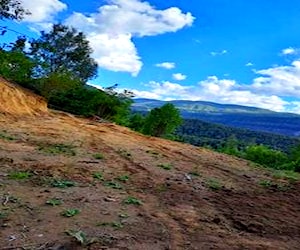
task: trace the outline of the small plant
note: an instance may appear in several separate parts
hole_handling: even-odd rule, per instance
[[[112,181],[107,181],[109,182],[105,182],[104,185],[105,186],[115,189],[123,189],[123,186],[120,184],[116,182]]]
[[[122,175],[124,176],[120,176],[116,179],[123,182],[125,182],[129,181],[129,176],[127,175]]]
[[[157,166],[165,170],[170,170],[174,167],[170,164],[168,163],[164,163],[160,164]]]
[[[51,186],[60,188],[64,188],[76,186],[76,182],[75,182],[68,180],[59,180],[55,179],[51,182]]]
[[[114,222],[107,222],[97,223],[97,226],[108,226],[112,227],[116,229],[119,229],[124,227],[124,224],[120,222],[116,221],[112,221]]]
[[[259,185],[260,185],[266,188],[270,187],[274,184],[273,183],[271,180],[261,180],[260,182],[259,180]]]
[[[61,199],[53,198],[54,199],[47,200],[46,203],[47,205],[56,206],[61,205],[63,203]]]
[[[132,156],[132,154],[126,150],[124,150],[120,149],[119,151],[118,149],[118,153],[123,157],[127,159],[130,159]]]
[[[218,190],[220,190],[222,187],[221,183],[216,179],[209,179],[208,181],[207,179],[207,184],[209,188],[215,191]]]
[[[97,173],[93,173],[93,178],[98,180],[102,180],[100,181],[104,180],[103,174],[99,172],[95,172]]]
[[[125,205],[126,204],[137,205],[142,205],[143,203],[142,201],[134,197],[130,197],[132,196],[128,197],[124,200]]]
[[[68,209],[64,210],[61,214],[62,216],[67,217],[72,217],[80,213],[80,210],[76,209]]]
[[[10,172],[8,175],[9,179],[18,180],[22,180],[30,178],[33,175],[29,172],[25,171],[12,171],[14,172]]]
[[[82,232],[84,231],[78,230],[70,230],[66,231],[66,233],[67,234],[72,237],[83,246],[87,246],[93,243],[95,243],[96,240],[94,238],[90,238],[90,240],[87,236],[86,233]]]
[[[2,131],[0,134],[0,139],[6,140],[7,141],[11,141],[15,140],[15,138],[7,134],[6,131]]]
[[[97,153],[93,155],[94,159],[98,159],[99,160],[104,159],[104,155],[100,153]]]
[[[275,172],[274,170],[273,176],[274,178],[279,179],[285,179],[292,183],[296,182],[300,180],[300,173],[294,172],[295,171],[281,170],[276,170]]]
[[[75,156],[76,154],[76,152],[74,150],[74,146],[60,143],[61,144],[51,144],[43,145],[39,147],[39,151],[41,151],[48,154],[54,154],[52,155],[62,154],[70,156]]]

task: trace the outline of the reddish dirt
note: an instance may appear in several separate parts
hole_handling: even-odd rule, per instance
[[[20,115],[12,116],[0,110],[0,207],[0,249],[126,249],[131,250],[192,249],[300,249],[300,181],[275,177],[273,172],[254,165],[246,161],[189,145],[141,135],[119,126],[109,123],[100,123],[55,111],[44,112],[38,116]],[[66,233],[71,230],[86,233],[85,245]],[[72,217],[66,217],[61,214],[66,209],[78,209],[80,213]],[[56,180],[60,184],[64,184],[66,180],[75,182],[75,186],[61,188],[53,186]],[[127,204],[123,201],[132,196],[143,203],[139,205]],[[54,198],[60,199],[63,204],[54,206],[45,203]],[[103,176],[103,180],[95,178],[100,172]],[[19,174],[30,173],[22,179]]]

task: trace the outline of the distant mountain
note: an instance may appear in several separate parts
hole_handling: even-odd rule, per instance
[[[226,125],[239,128],[243,128],[257,131],[261,131],[291,136],[300,137],[300,115],[289,113],[282,113],[254,107],[250,107],[238,105],[224,104],[220,104],[211,102],[175,100],[176,101],[168,101],[175,105],[180,111],[184,119],[196,119],[209,122]],[[160,107],[166,103],[165,101],[146,99],[134,99],[134,102],[132,106],[133,111],[143,112],[147,112],[156,107]]]

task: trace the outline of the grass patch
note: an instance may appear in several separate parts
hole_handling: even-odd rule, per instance
[[[284,170],[275,170],[272,175],[273,177],[277,179],[281,179],[288,180],[288,181],[293,183],[299,181],[300,179],[300,173],[292,171]]]
[[[129,176],[127,175],[124,175],[117,177],[117,180],[124,182],[130,181],[129,180]]]
[[[117,182],[112,181],[108,181],[104,183],[104,186],[109,187],[115,189],[123,189],[123,186]]]
[[[23,180],[28,179],[33,175],[30,172],[26,171],[13,171],[9,173],[8,176],[9,179],[18,180]]]
[[[94,238],[89,238],[87,235],[87,234],[80,230],[69,230],[65,232],[67,233],[66,234],[70,236],[83,246],[88,246],[96,242],[96,239]]]
[[[48,200],[46,202],[47,205],[56,206],[60,205],[64,202],[60,199],[55,198]]]
[[[93,173],[93,178],[98,180],[103,181],[104,180],[103,173],[98,172],[94,172],[96,173]]]
[[[208,187],[212,190],[216,191],[221,189],[222,187],[222,185],[219,181],[219,180],[211,178],[212,179],[208,179],[206,183]]]
[[[104,159],[104,155],[100,153],[95,153],[97,154],[93,154],[93,158],[95,159],[99,159],[98,160]]]
[[[1,133],[0,131],[0,139],[8,141],[12,141],[16,139],[10,135],[7,134],[6,131],[2,131]]]
[[[263,187],[266,188],[277,189],[275,190],[282,191],[286,191],[290,189],[291,188],[290,185],[285,185],[287,184],[273,182],[272,180],[260,180],[258,184]]]
[[[130,197],[127,197],[124,201],[125,204],[132,205],[142,205],[143,203],[142,201],[137,198],[129,196]]]
[[[158,164],[158,168],[159,167],[165,170],[170,170],[174,167],[170,164],[168,163],[161,163],[163,164]]]
[[[97,223],[97,226],[107,226],[112,227],[116,229],[120,229],[124,227],[124,224],[120,222],[116,221],[112,221],[114,222],[105,222]]]
[[[66,144],[58,143],[60,144],[53,144],[41,145],[38,150],[43,152],[47,154],[55,155],[62,154],[69,156],[75,156],[76,154],[75,149],[74,151],[75,146]]]
[[[69,180],[61,180],[55,179],[51,181],[51,185],[52,187],[63,188],[71,187],[76,186],[76,182]]]
[[[80,210],[78,209],[67,209],[61,212],[61,214],[62,216],[67,217],[72,217],[80,213]]]

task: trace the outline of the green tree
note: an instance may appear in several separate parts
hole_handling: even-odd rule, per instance
[[[247,147],[245,151],[245,158],[254,162],[258,163],[262,165],[276,169],[285,169],[284,165],[287,161],[288,159],[286,154],[280,151],[271,149],[263,145],[254,145]]]
[[[92,50],[86,38],[82,32],[77,32],[76,29],[59,24],[55,24],[49,33],[42,31],[40,38],[31,41],[31,49],[30,56],[36,61],[39,66],[34,70],[38,77],[47,77],[54,73],[60,73],[67,74],[84,82],[96,76],[97,72],[97,64],[91,56]]]
[[[145,122],[144,127],[142,132],[145,134],[154,136],[159,137],[167,136],[169,134],[173,133],[176,128],[182,123],[182,121],[179,110],[175,108],[174,104],[168,103],[161,107],[152,109],[145,119]]]
[[[131,115],[129,119],[129,126],[128,124],[129,128],[130,128],[136,131],[141,132],[143,131],[143,128],[145,124],[145,118],[142,114],[138,113],[135,113]]]
[[[20,1],[16,0],[0,0],[0,19],[7,19],[16,20],[20,20],[26,15],[31,14],[23,8]]]

